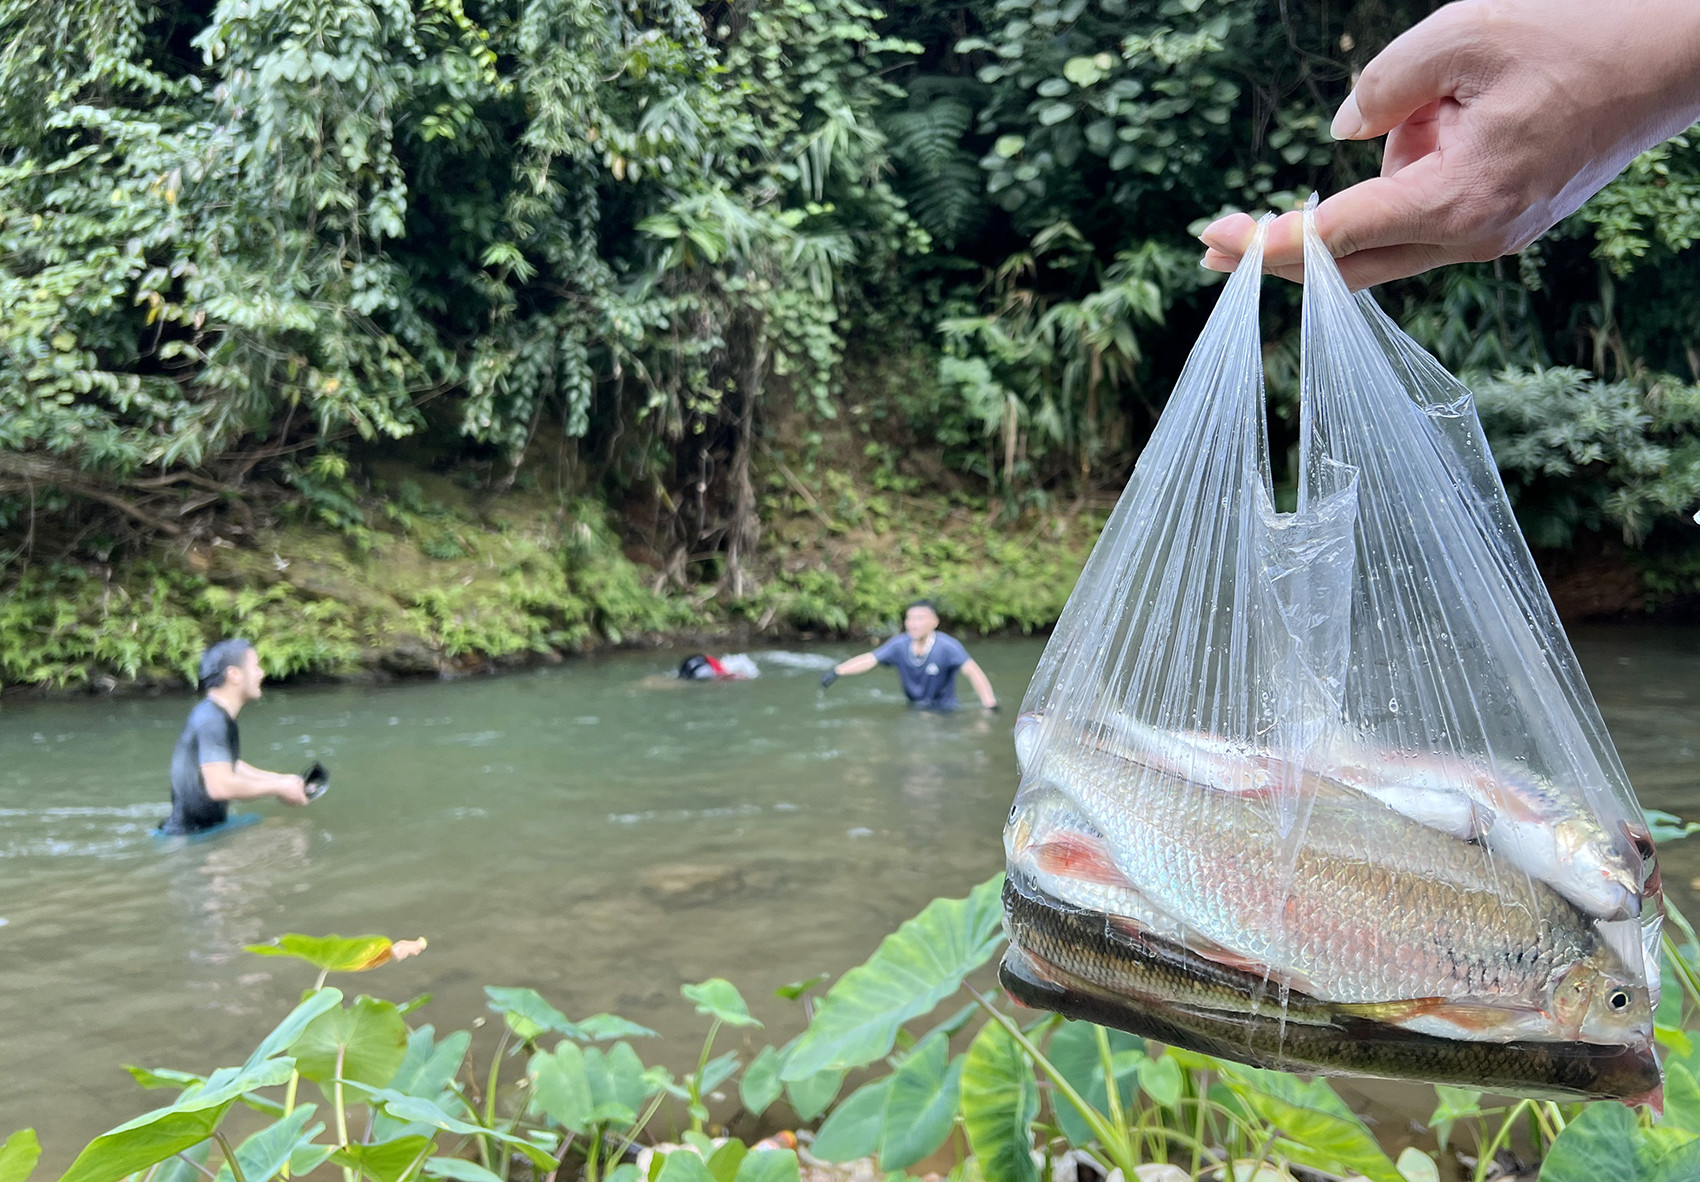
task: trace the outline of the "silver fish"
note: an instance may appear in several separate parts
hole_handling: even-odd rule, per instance
[[[1256,968],[1320,1000],[1350,1004],[1429,1001],[1408,1027],[1474,1039],[1561,1038],[1630,1045],[1651,1039],[1651,1013],[1646,987],[1575,906],[1541,882],[1509,881],[1488,850],[1441,833],[1363,799],[1309,796],[1302,829],[1283,838],[1265,802],[1254,795],[1213,790],[1100,750],[1053,743],[1045,752],[1027,751],[1028,779],[1063,793],[1098,836],[1127,884],[1159,915],[1186,917],[1187,929],[1211,947],[1228,950],[1238,968]]]

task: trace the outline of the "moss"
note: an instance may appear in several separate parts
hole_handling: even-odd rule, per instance
[[[714,597],[705,588],[659,589],[656,572],[629,559],[605,508],[517,489],[487,503],[449,479],[391,462],[377,468],[362,524],[338,528],[306,519],[279,524],[242,548],[218,541],[184,550],[160,547],[145,559],[115,568],[30,566],[0,602],[0,688],[185,684],[206,642],[225,634],[254,639],[273,677],[464,669],[611,644],[711,634],[865,633],[892,625],[905,602],[924,595],[938,600],[952,628],[972,633],[1045,628],[1057,617],[1103,519],[1096,510],[1008,521],[997,507],[960,490],[934,489],[923,497],[893,451],[864,452],[856,474],[800,458],[794,468],[776,447],[762,511],[766,526],[754,570],[757,592],[737,602]]]

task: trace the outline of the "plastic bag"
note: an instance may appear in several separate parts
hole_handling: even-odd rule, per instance
[[[1007,829],[1005,985],[1018,999],[1216,1055],[1280,1069],[1417,1079],[1541,1095],[1656,1099],[1661,1077],[1651,1043],[1661,902],[1652,844],[1629,784],[1513,516],[1465,388],[1394,326],[1367,294],[1351,296],[1307,215],[1297,511],[1275,511],[1268,451],[1257,309],[1264,228],[1222,295],[1045,651],[1016,727],[1022,781]]]

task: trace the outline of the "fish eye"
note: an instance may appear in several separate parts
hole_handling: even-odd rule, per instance
[[[1017,814],[1018,808],[1017,804],[1012,803],[1008,816],[1010,821],[1014,820]]]
[[[1607,999],[1609,1007],[1615,1011],[1621,1011],[1627,1009],[1631,1002],[1631,993],[1627,990],[1619,988],[1611,991]]]

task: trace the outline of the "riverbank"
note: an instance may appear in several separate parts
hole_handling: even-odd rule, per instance
[[[237,541],[214,533],[187,544],[163,541],[131,561],[107,565],[31,564],[0,605],[0,694],[186,687],[203,644],[216,635],[243,635],[258,642],[272,676],[370,680],[451,676],[542,662],[611,647],[692,644],[724,646],[797,637],[870,635],[893,626],[903,603],[923,595],[939,601],[949,627],[972,635],[1043,630],[1055,621],[1103,521],[1108,499],[1018,517],[961,493],[923,496],[912,485],[852,476],[771,451],[765,456],[762,541],[751,567],[754,586],[739,597],[665,578],[623,521],[605,506],[517,486],[496,498],[424,467],[393,461],[372,463],[356,521],[278,520]]]

